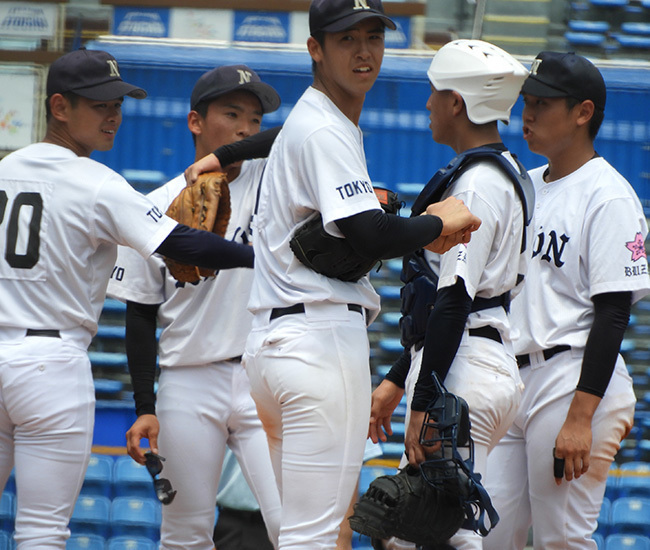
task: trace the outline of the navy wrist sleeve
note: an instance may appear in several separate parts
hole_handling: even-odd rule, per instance
[[[156,372],[157,349],[156,332],[158,304],[150,305],[127,301],[126,316],[126,337],[125,341],[127,361],[133,389],[137,416],[145,414],[155,414],[155,401],[154,384]]]

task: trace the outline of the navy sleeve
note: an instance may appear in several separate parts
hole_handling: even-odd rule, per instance
[[[254,254],[252,246],[236,243],[225,239],[211,232],[193,229],[179,223],[155,251],[160,254],[169,257],[175,260],[197,266],[216,270],[243,267],[252,268],[254,263]]]
[[[594,304],[594,320],[586,344],[580,377],[577,389],[603,398],[612,375],[623,338],[629,322],[631,307],[631,292],[613,292],[594,296],[592,300]]]
[[[404,388],[406,379],[410,369],[411,359],[411,354],[409,349],[405,349],[397,360],[393,364],[391,368],[384,378],[390,381],[401,388]]]
[[[463,279],[459,277],[455,285],[441,289],[437,293],[435,304],[428,318],[426,330],[421,370],[415,388],[411,409],[418,411],[424,411],[433,397],[435,388],[432,378],[431,373],[435,371],[440,381],[444,383],[445,378],[454,359],[462,338],[469,313],[472,306],[472,300],[466,291]]]
[[[386,213],[380,209],[369,210],[343,219],[336,220],[336,224],[356,253],[365,258],[374,259],[386,259],[398,257],[427,245],[440,236],[443,228],[442,220],[436,216],[425,215],[408,218]]]
[[[254,135],[239,141],[224,145],[215,150],[213,153],[219,160],[222,168],[234,162],[256,158],[263,158],[268,157],[271,147],[282,127],[278,126]]]
[[[156,332],[158,304],[150,305],[127,301],[126,316],[126,337],[125,341],[127,361],[133,389],[137,416],[145,414],[155,414],[155,401],[154,384],[156,371],[157,349]]]

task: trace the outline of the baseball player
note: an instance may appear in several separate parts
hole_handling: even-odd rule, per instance
[[[249,247],[179,225],[164,214],[113,171],[87,157],[95,150],[110,150],[122,119],[121,106],[125,95],[143,99],[147,92],[122,80],[116,59],[106,52],[80,49],[64,55],[51,64],[47,80],[47,128],[44,140],[11,153],[0,162],[0,304],[0,488],[4,486],[15,465],[18,503],[14,535],[19,549],[64,550],[69,533],[67,525],[81,487],[90,454],[94,416],[94,384],[86,350],[95,333],[118,244],[131,246],[145,257],[157,251],[181,261],[213,268],[253,265]]]
[[[361,467],[370,408],[369,347],[366,326],[377,316],[379,300],[366,275],[354,283],[325,276],[307,267],[294,256],[289,243],[296,229],[320,212],[326,233],[348,240],[361,257],[394,257],[428,244],[444,250],[451,241],[465,240],[480,223],[459,200],[448,201],[439,209],[427,210],[444,216],[424,215],[410,220],[388,215],[381,210],[368,176],[358,122],[365,97],[376,79],[383,59],[385,26],[395,28],[378,0],[314,0],[310,7],[310,37],[306,43],[314,64],[314,81],[294,107],[274,143],[261,181],[258,207],[253,224],[253,242],[256,260],[249,309],[254,313],[253,328],[247,341],[244,362],[259,415],[266,430],[282,501],[279,549],[334,549],[338,530],[353,493]],[[449,238],[434,242],[441,232]]]
[[[277,546],[280,512],[280,503],[264,432],[251,397],[248,379],[240,361],[253,317],[246,309],[252,281],[252,269],[236,269],[223,271],[196,284],[181,284],[170,276],[162,259],[154,256],[145,261],[128,248],[121,248],[114,272],[121,275],[110,279],[108,294],[127,302],[127,354],[132,377],[138,418],[127,434],[127,451],[138,463],[146,462],[139,440],[148,438],[152,449],[166,457],[165,474],[177,491],[174,501],[162,509],[161,550],[192,548],[210,550],[213,546],[215,502],[226,447],[230,447],[237,458],[259,504],[272,542]],[[200,158],[217,148],[259,132],[263,114],[276,110],[281,103],[277,92],[246,65],[221,66],[206,73],[198,80],[192,91],[188,125],[196,146],[196,157]],[[227,165],[232,213],[226,234],[227,239],[244,244],[250,243],[250,226],[259,181],[266,161],[259,160]],[[181,175],[148,195],[162,212],[186,185]],[[157,401],[153,385],[156,369],[156,319],[161,329],[158,354],[161,371]]]
[[[650,283],[644,241],[648,230],[642,207],[631,185],[594,150],[594,141],[604,116],[607,89],[599,70],[589,60],[573,53],[541,52],[533,62],[530,75],[523,85],[523,135],[531,151],[547,157],[549,163],[530,172],[537,191],[532,258],[523,291],[512,303],[513,323],[520,329],[514,345],[525,389],[514,424],[489,457],[486,485],[502,520],[485,541],[486,549],[524,549],[531,524],[535,549],[597,549],[591,535],[595,530],[609,469],[622,440],[632,427],[635,399],[632,383],[619,350],[629,318],[631,305],[650,291]]]
[[[533,235],[525,230],[535,198],[530,180],[503,144],[499,134],[498,121],[506,122],[528,72],[524,66],[500,48],[480,40],[457,40],[444,45],[434,57],[427,72],[432,90],[426,106],[430,113],[433,141],[450,146],[458,156],[423,189],[413,206],[414,214],[430,202],[449,195],[461,198],[483,223],[469,243],[459,245],[444,255],[422,250],[405,257],[402,275],[402,342],[408,349],[373,393],[370,431],[372,440],[385,439],[381,426],[390,432],[390,416],[406,389],[407,409],[404,464],[418,465],[428,453],[419,441],[426,408],[433,396],[432,371],[449,391],[463,397],[469,405],[472,437],[475,445],[474,470],[485,476],[487,455],[513,422],[522,389],[511,341],[512,325],[508,314],[509,298],[519,292],[528,259],[522,250],[530,250]],[[461,529],[449,542],[456,549],[481,549],[483,540],[477,533]],[[447,177],[440,186],[441,173]]]

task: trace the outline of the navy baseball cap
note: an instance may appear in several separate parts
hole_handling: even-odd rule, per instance
[[[120,75],[117,61],[112,55],[104,51],[81,48],[66,54],[55,60],[51,65],[48,73],[46,89],[47,98],[56,93],[72,92],[80,96],[99,101],[111,100],[126,96],[142,99],[147,96],[146,91],[134,85],[124,82]]]
[[[521,92],[539,97],[572,97],[581,101],[591,100],[598,109],[604,110],[606,102],[606,88],[604,80],[600,72],[589,60],[572,52],[564,53],[548,51],[544,51],[538,54],[532,64],[530,74],[522,86]]]
[[[196,83],[191,95],[191,107],[193,111],[200,102],[215,99],[230,92],[241,90],[246,90],[258,97],[263,109],[263,113],[268,113],[277,110],[281,102],[280,97],[273,87],[261,81],[257,73],[245,65],[229,65],[216,68],[202,75]]]
[[[381,0],[312,0],[309,13],[310,35],[320,31],[329,32],[337,32],[345,30],[365,19],[378,16],[389,29],[396,30],[396,24],[385,15]]]

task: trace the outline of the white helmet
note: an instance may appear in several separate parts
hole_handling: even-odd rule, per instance
[[[524,81],[530,72],[523,65],[508,53],[494,45],[480,40],[468,39],[460,39],[446,44],[435,54],[427,73],[430,81],[437,90],[452,90],[458,92],[465,102],[468,118],[477,125],[497,120],[509,121],[511,109],[516,101]]]

